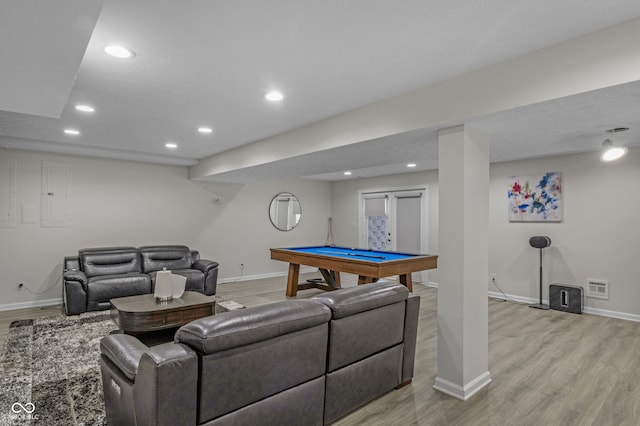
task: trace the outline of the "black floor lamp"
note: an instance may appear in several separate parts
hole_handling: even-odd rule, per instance
[[[529,305],[529,307],[538,309],[549,310],[549,305],[543,304],[542,295],[543,268],[542,263],[542,250],[550,246],[551,242],[550,238],[546,236],[534,236],[530,238],[529,243],[531,247],[539,249],[540,262],[539,267],[539,303]]]

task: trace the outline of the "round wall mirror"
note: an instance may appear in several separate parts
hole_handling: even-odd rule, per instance
[[[276,195],[271,201],[269,209],[269,217],[274,227],[281,231],[290,231],[299,223],[301,216],[301,206],[297,196],[287,192],[283,192]]]

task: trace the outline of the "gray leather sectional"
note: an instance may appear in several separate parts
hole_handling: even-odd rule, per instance
[[[210,260],[200,259],[199,252],[182,245],[159,245],[139,247],[109,247],[80,249],[77,256],[64,257],[63,269],[63,297],[66,315],[73,315],[88,311],[110,309],[109,300],[113,298],[153,293],[154,289],[156,272],[165,268],[177,274],[187,277],[185,290],[200,292],[207,295],[214,295],[216,291],[218,271],[218,263]]]
[[[386,282],[343,289],[304,300],[289,300],[224,313],[196,320],[180,328],[176,333],[174,342],[148,347],[131,335],[109,335],[101,340],[101,366],[107,423],[114,425],[321,425],[331,423],[383,394],[410,382],[413,375],[420,298],[398,284]]]

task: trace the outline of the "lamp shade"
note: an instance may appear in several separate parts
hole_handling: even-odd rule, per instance
[[[172,273],[165,268],[161,271],[157,271],[156,276],[154,294],[154,298],[161,300],[169,300],[173,298],[173,286]]]
[[[174,299],[179,298],[184,294],[185,288],[187,278],[183,276],[175,274],[172,274],[172,291],[173,291],[172,295]]]

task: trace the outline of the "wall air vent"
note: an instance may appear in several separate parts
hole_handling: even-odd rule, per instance
[[[609,282],[605,280],[593,279],[587,279],[587,297],[594,298],[605,299],[609,300]]]

